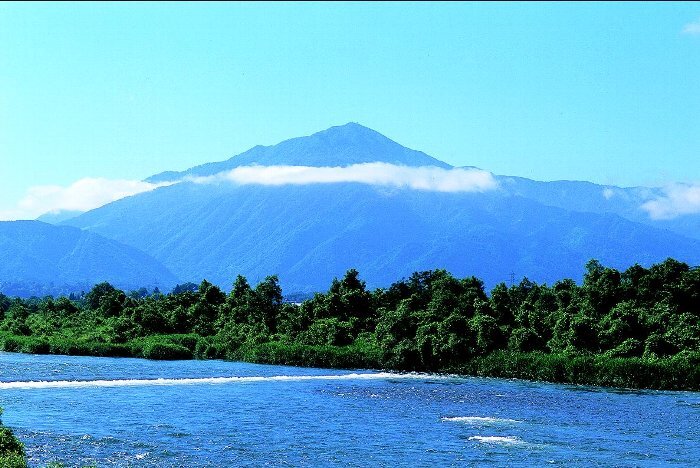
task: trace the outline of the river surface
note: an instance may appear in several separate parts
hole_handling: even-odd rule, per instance
[[[700,458],[700,392],[631,391],[480,378],[465,378],[420,374],[397,374],[363,370],[349,371],[275,366],[219,361],[149,361],[136,359],[47,356],[0,353],[0,404],[5,410],[2,420],[25,443],[31,467],[61,461],[66,467],[94,465],[98,467],[283,466],[462,466],[489,464],[501,466],[698,466]]]

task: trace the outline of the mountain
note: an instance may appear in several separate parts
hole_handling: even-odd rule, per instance
[[[449,169],[451,166],[424,153],[406,148],[373,130],[355,123],[349,123],[342,126],[333,127],[310,136],[290,139],[273,146],[258,146],[224,161],[205,164],[180,172],[167,171],[150,177],[145,180],[153,183],[178,180],[190,176],[208,176],[246,165],[287,165],[321,167],[345,166],[379,161],[394,164],[409,166],[435,166]]]
[[[573,212],[546,206],[527,199],[500,194],[455,194],[417,191],[409,189],[388,190],[360,184],[317,185],[276,187],[223,185],[215,186],[182,183],[116,202],[75,219],[84,226],[151,253],[180,277],[195,281],[204,277],[228,288],[237,274],[245,274],[252,282],[278,272],[286,291],[306,291],[326,288],[332,278],[356,267],[371,286],[386,285],[417,270],[445,268],[460,276],[477,275],[491,285],[509,278],[511,272],[540,281],[552,281],[565,277],[580,277],[586,260],[597,258],[606,264],[622,268],[638,262],[647,264],[670,256],[694,262],[700,261],[700,242],[626,220],[618,216]],[[119,222],[128,217],[131,223]]]
[[[61,291],[70,287],[85,288],[102,281],[108,281],[122,287],[133,288],[144,286],[170,287],[177,282],[177,278],[165,267],[153,258],[131,246],[124,245],[94,233],[67,226],[55,226],[37,221],[0,222],[0,290],[9,295],[17,292],[7,290],[12,285],[32,284],[47,285]]]
[[[639,204],[659,194],[651,189],[626,189],[600,186],[584,182],[539,182],[499,175],[496,189],[471,192],[445,192],[354,183],[337,183],[267,186],[228,183],[195,183],[188,180],[120,200],[64,222],[135,247],[153,256],[182,280],[197,281],[205,278],[228,289],[238,273],[255,282],[270,274],[278,274],[285,292],[325,290],[333,277],[341,276],[348,268],[357,268],[370,286],[384,286],[417,270],[445,268],[460,276],[477,275],[490,286],[514,276],[549,282],[568,277],[580,280],[586,262],[593,257],[612,267],[625,268],[635,263],[646,265],[672,257],[693,264],[700,264],[700,241],[640,220],[643,214]],[[404,166],[435,166],[446,170],[452,167],[420,152],[406,148],[359,124],[349,124],[268,147],[256,147],[226,161],[202,165],[183,172],[162,173],[147,180],[178,180],[188,176],[208,176],[244,165],[347,166],[364,162],[382,162]]]
[[[503,188],[511,194],[531,199],[545,205],[559,207],[568,210],[604,214],[615,214],[631,221],[666,230],[695,239],[700,239],[700,215],[688,215],[667,219],[654,219],[641,207],[647,202],[665,197],[664,190],[653,187],[633,187],[627,188],[605,185],[600,185],[583,181],[560,181],[546,182],[536,181],[524,178],[498,175],[497,179]]]

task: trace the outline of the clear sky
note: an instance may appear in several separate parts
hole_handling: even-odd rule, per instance
[[[181,170],[201,163],[222,160],[258,144],[270,144],[352,121],[371,127],[400,143],[455,165],[472,165],[500,174],[517,175],[540,180],[573,179],[626,186],[700,182],[700,3],[382,3],[75,3],[43,4],[2,2],[0,14],[0,219],[35,216],[36,206],[19,206],[28,193],[52,193],[43,186],[67,187],[85,180],[105,186],[109,180],[136,181],[163,170]]]

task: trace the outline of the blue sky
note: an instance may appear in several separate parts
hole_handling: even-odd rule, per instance
[[[35,216],[42,206],[26,202],[28,194],[51,196],[76,183],[93,187],[138,185],[138,180],[164,170],[180,170],[206,162],[222,160],[258,144],[271,144],[351,121],[366,125],[401,143],[455,165],[472,165],[500,174],[517,175],[540,180],[573,179],[626,186],[700,182],[700,3],[563,3],[553,4],[429,3],[269,3],[62,3],[58,4],[0,3],[0,162],[4,176],[0,189],[0,220]]]

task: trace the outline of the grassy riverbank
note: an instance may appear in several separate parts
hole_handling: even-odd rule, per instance
[[[488,355],[475,357],[461,365],[435,369],[419,368],[387,368],[378,344],[360,340],[348,346],[316,345],[305,345],[297,343],[269,342],[244,346],[230,353],[216,348],[209,339],[194,334],[180,335],[161,335],[144,338],[118,345],[72,342],[65,339],[42,339],[34,337],[14,336],[0,333],[0,349],[4,351],[40,354],[55,354],[112,357],[130,357],[167,360],[220,358],[255,363],[345,369],[375,369],[432,371],[479,377],[513,378],[537,381],[626,388],[700,391],[700,353],[685,353],[669,358],[617,358],[598,355],[575,355],[495,351]]]
[[[384,289],[368,290],[355,269],[331,284],[329,290],[301,303],[285,303],[276,276],[268,277],[254,287],[239,275],[228,294],[207,281],[179,286],[169,294],[121,291],[106,283],[98,284],[88,293],[73,297],[20,299],[0,295],[0,349],[13,352],[168,359],[215,359],[336,368],[376,368],[407,371],[447,372],[471,375],[621,387],[700,390],[700,269],[669,259],[648,269],[636,265],[623,272],[589,261],[582,286],[566,279],[549,286],[524,279],[518,284],[499,284],[487,294],[480,279],[470,277],[459,279],[442,270],[419,272]]]

